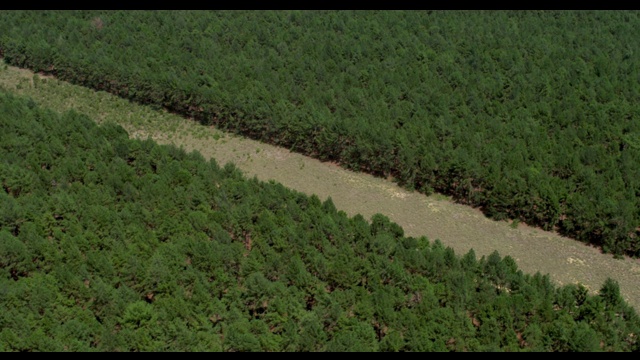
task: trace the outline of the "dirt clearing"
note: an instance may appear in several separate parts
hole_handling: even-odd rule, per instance
[[[0,86],[10,91],[32,97],[34,101],[58,111],[64,111],[73,108],[88,115],[99,123],[117,122],[129,131],[132,137],[143,138],[151,137],[160,143],[177,145],[188,151],[197,150],[206,158],[213,158],[221,165],[231,161],[248,176],[264,180],[275,180],[290,188],[309,194],[315,194],[322,200],[331,197],[336,207],[350,215],[361,214],[367,219],[376,213],[382,213],[404,228],[406,235],[417,236],[425,235],[432,240],[438,239],[461,255],[473,248],[478,256],[487,255],[497,249],[502,256],[511,255],[525,273],[548,273],[558,284],[581,283],[596,292],[608,276],[619,282],[622,295],[632,305],[640,311],[640,260],[628,258],[618,260],[594,248],[554,233],[520,224],[515,228],[506,222],[499,222],[488,219],[478,210],[458,204],[440,195],[427,196],[402,189],[390,181],[350,171],[276,147],[225,133],[166,112],[135,104],[103,92],[97,92],[53,79],[39,79],[34,83],[34,74],[30,71],[9,67],[0,71]]]

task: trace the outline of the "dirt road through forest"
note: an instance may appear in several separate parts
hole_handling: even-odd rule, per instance
[[[404,228],[406,235],[417,236],[425,235],[432,240],[438,239],[461,255],[473,248],[478,257],[489,254],[497,249],[502,256],[509,255],[514,258],[522,270],[529,273],[549,273],[552,279],[561,284],[580,282],[591,290],[597,291],[608,276],[619,282],[622,295],[631,305],[640,310],[640,260],[627,258],[618,260],[594,248],[553,233],[523,225],[513,228],[509,223],[489,220],[478,210],[455,203],[440,195],[429,196],[404,190],[392,182],[364,174],[348,171],[330,163],[325,163],[279,148],[236,136],[223,133],[216,129],[202,126],[173,114],[132,103],[103,92],[96,92],[49,78],[43,79],[26,70],[9,67],[0,71],[0,86],[10,91],[32,97],[38,103],[58,111],[73,109],[88,115],[98,122],[117,122],[127,129],[132,137],[144,138],[151,137],[160,143],[180,146],[188,151],[197,150],[206,158],[213,158],[221,165],[231,161],[249,177],[255,176],[261,180],[275,180],[290,188],[309,194],[315,194],[322,200],[331,197],[336,207],[350,215],[361,214],[368,219],[375,213],[382,213]]]

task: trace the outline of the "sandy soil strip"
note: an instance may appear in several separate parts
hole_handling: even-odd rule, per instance
[[[223,133],[213,128],[206,128],[195,123],[161,111],[155,111],[112,96],[103,92],[95,92],[51,79],[36,86],[32,85],[33,72],[10,67],[0,72],[0,85],[12,91],[31,96],[34,100],[59,111],[72,108],[89,115],[98,122],[116,121],[128,130],[132,137],[143,138],[151,137],[160,143],[180,146],[189,151],[197,150],[206,158],[213,158],[221,165],[231,161],[248,176],[264,180],[275,180],[290,188],[309,194],[315,194],[322,200],[331,197],[337,208],[352,216],[359,213],[367,218],[376,213],[382,213],[403,227],[407,236],[426,236],[433,240],[438,239],[461,255],[473,248],[478,257],[498,250],[502,256],[509,255],[514,258],[522,270],[529,273],[549,273],[558,284],[581,283],[593,291],[597,291],[608,276],[619,282],[622,295],[631,305],[640,310],[640,259],[615,259],[577,241],[521,224],[515,229],[507,223],[489,220],[478,210],[455,203],[440,195],[427,196],[402,189],[390,181],[350,171],[273,146]]]

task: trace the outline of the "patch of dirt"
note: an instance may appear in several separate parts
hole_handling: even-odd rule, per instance
[[[323,162],[277,147],[224,133],[214,128],[201,126],[194,122],[165,112],[152,110],[105,93],[96,92],[58,81],[49,81],[38,86],[17,88],[16,84],[34,76],[30,71],[10,67],[0,73],[0,84],[18,93],[30,96],[37,102],[59,111],[75,108],[101,122],[114,121],[126,128],[133,137],[145,139],[149,136],[160,143],[177,145],[188,151],[197,150],[207,159],[213,158],[221,165],[232,162],[249,177],[255,176],[262,181],[274,180],[292,189],[308,194],[315,194],[322,200],[331,197],[336,207],[351,216],[360,213],[367,219],[376,213],[382,213],[403,227],[407,236],[427,236],[431,241],[438,239],[461,255],[473,248],[478,257],[490,255],[496,249],[503,256],[510,255],[524,272],[548,274],[560,285],[580,282],[595,293],[609,276],[619,282],[622,295],[629,304],[640,310],[640,259],[615,259],[594,248],[557,234],[521,224],[514,227],[506,221],[500,222],[488,219],[477,209],[452,202],[448,197],[436,194],[430,196],[408,191],[387,180],[343,169],[330,162]]]
[[[617,260],[610,255],[603,254],[598,250],[557,234],[521,224],[514,228],[507,222],[494,221],[487,218],[477,209],[454,203],[440,196],[430,196],[408,191],[386,180],[340,168],[333,164],[323,162],[265,144],[242,138],[232,137],[224,145],[219,142],[214,144],[209,140],[196,140],[187,138],[179,141],[167,141],[157,138],[159,142],[181,145],[187,150],[197,150],[206,158],[214,158],[221,166],[230,160],[249,177],[255,176],[262,181],[275,180],[290,188],[309,194],[315,194],[322,200],[331,197],[337,208],[352,216],[359,213],[368,218],[378,212],[384,214],[404,228],[406,235],[417,237],[425,235],[431,240],[438,239],[461,255],[473,248],[478,257],[490,255],[496,249],[503,256],[510,255],[524,272],[549,274],[559,284],[581,283],[593,291],[598,290],[609,276],[618,281],[624,298],[635,307],[640,309],[640,263],[636,260],[628,258]],[[250,159],[242,155],[250,154]],[[256,153],[258,147],[263,150]]]

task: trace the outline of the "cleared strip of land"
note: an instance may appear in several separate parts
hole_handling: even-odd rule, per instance
[[[554,280],[561,284],[580,282],[592,290],[597,290],[608,276],[619,282],[622,295],[631,305],[640,311],[640,259],[617,260],[577,241],[524,225],[512,226],[506,222],[498,222],[488,219],[478,210],[452,202],[447,198],[437,195],[429,196],[404,190],[392,182],[343,169],[331,163],[325,163],[276,147],[221,132],[166,112],[135,104],[103,92],[97,92],[49,78],[44,78],[22,69],[8,67],[0,71],[0,86],[15,93],[29,96],[38,103],[58,111],[73,109],[88,115],[99,123],[115,122],[126,128],[133,137],[144,138],[150,137],[160,143],[178,145],[189,151],[197,150],[206,158],[213,158],[221,165],[231,161],[249,177],[257,176],[261,180],[275,180],[290,188],[309,194],[315,194],[322,200],[330,196],[337,208],[351,215],[359,213],[367,218],[376,213],[382,213],[404,228],[406,235],[413,236],[425,235],[431,239],[440,239],[446,246],[450,246],[460,255],[473,248],[478,256],[487,255],[497,249],[502,256],[509,255],[515,259],[522,270],[531,273],[549,273]]]

